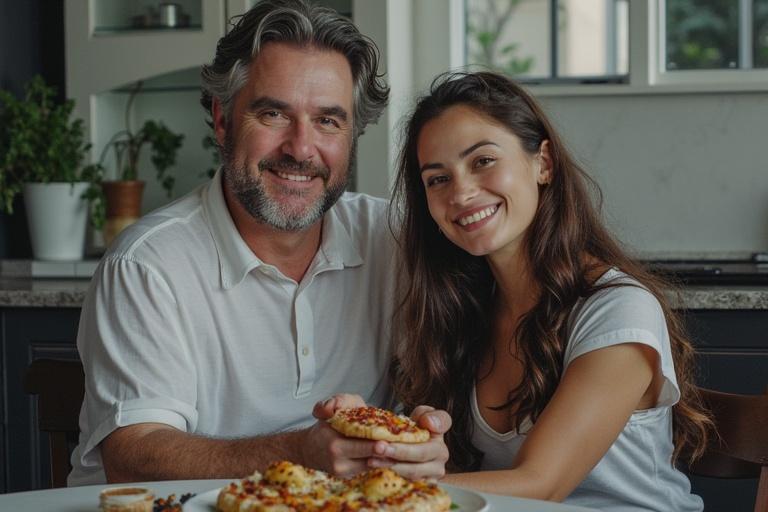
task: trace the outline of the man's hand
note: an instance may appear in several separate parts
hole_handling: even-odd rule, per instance
[[[374,455],[374,441],[349,438],[340,434],[328,425],[327,420],[331,418],[336,410],[343,408],[361,407],[366,405],[363,399],[358,395],[341,394],[335,395],[324,402],[318,402],[313,409],[313,416],[319,421],[308,429],[302,449],[302,459],[304,464],[310,467],[317,468],[344,477],[352,476],[368,469],[367,464],[368,459]]]
[[[390,467],[401,475],[411,478],[442,478],[445,474],[445,465],[449,457],[448,449],[444,442],[443,435],[450,428],[452,421],[447,412],[427,406],[417,406],[410,416],[419,426],[431,431],[431,438],[427,442],[414,444],[377,441],[374,446],[374,456],[368,460],[369,467]]]

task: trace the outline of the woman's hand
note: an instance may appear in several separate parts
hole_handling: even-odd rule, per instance
[[[390,467],[401,475],[411,478],[442,478],[445,474],[445,465],[449,457],[449,453],[443,436],[451,426],[452,421],[447,412],[423,405],[415,408],[411,415],[412,419],[422,428],[429,430],[431,434],[429,441],[422,443],[400,443],[381,441],[375,442],[374,450],[375,456],[368,461],[370,467]]]

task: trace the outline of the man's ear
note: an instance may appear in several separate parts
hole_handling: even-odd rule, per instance
[[[225,142],[226,137],[227,121],[224,114],[222,106],[218,99],[214,97],[212,100],[212,114],[213,126],[216,139],[220,147],[223,147]]]
[[[536,157],[539,159],[539,168],[537,178],[537,183],[540,185],[545,185],[551,183],[553,170],[552,161],[549,149],[550,145],[549,140],[544,140],[541,144],[539,152]]]

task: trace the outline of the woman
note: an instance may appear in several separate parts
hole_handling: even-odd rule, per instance
[[[395,203],[399,208],[402,255],[409,273],[399,314],[400,333],[393,373],[396,390],[407,407],[424,402],[447,410],[455,422],[447,437],[453,471],[444,481],[489,492],[561,501],[609,510],[702,510],[701,498],[691,494],[688,479],[674,467],[683,446],[694,446],[694,456],[702,451],[711,422],[701,406],[691,378],[692,348],[661,292],[662,284],[625,255],[602,224],[588,194],[591,181],[570,155],[540,107],[522,88],[499,74],[481,73],[440,76],[433,84],[430,94],[420,100],[408,125],[396,183]]]

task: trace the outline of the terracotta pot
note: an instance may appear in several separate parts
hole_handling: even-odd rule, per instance
[[[137,220],[141,215],[141,206],[143,190],[145,185],[144,181],[134,180],[136,181],[107,181],[102,183],[102,187],[106,200],[106,221],[103,229],[104,243],[108,247],[114,238],[125,228]]]

